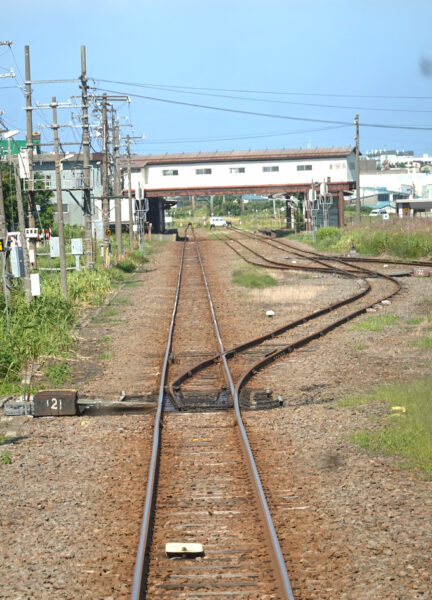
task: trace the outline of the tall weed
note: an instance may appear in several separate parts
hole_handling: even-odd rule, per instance
[[[341,253],[347,253],[353,245],[360,254],[376,256],[384,254],[405,259],[411,259],[432,257],[432,224],[426,223],[419,223],[412,219],[406,219],[387,224],[377,223],[358,227],[354,226],[343,229],[331,227],[320,228],[316,233],[316,241],[314,245],[319,250]],[[302,236],[302,240],[312,244],[310,233]]]

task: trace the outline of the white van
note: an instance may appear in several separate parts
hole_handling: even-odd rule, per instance
[[[226,226],[227,224],[224,218],[222,217],[218,217],[212,216],[210,219],[210,228],[215,227]]]
[[[369,216],[380,216],[387,215],[387,211],[384,209],[375,209],[370,212]]]

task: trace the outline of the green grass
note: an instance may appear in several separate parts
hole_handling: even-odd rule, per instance
[[[432,349],[432,335],[427,335],[422,337],[411,342],[411,345],[418,348],[423,349]]]
[[[382,404],[385,412],[380,421],[381,425],[377,429],[370,431],[356,431],[349,434],[349,439],[361,448],[370,451],[404,458],[403,467],[424,472],[428,477],[432,477],[432,376],[408,382],[381,386],[366,393],[348,397],[338,403],[339,407],[354,407],[377,403]],[[407,412],[394,411],[392,407],[404,407]]]
[[[249,269],[238,269],[234,270],[232,278],[233,283],[237,284],[243,287],[250,288],[262,288],[269,287],[277,285],[277,281],[273,277],[266,273],[261,271]]]
[[[387,327],[391,326],[397,323],[399,317],[394,314],[386,314],[382,315],[373,315],[368,317],[357,323],[352,324],[350,327],[351,330],[366,331],[381,331]]]
[[[133,302],[128,298],[121,297],[117,296],[117,297],[113,299],[110,303],[111,306],[129,306],[133,305]]]
[[[414,317],[407,320],[407,322],[408,325],[416,325],[422,323],[424,319],[422,318],[424,317]]]
[[[0,451],[0,464],[5,464],[3,465],[11,464],[12,462],[11,456],[9,451],[5,449]]]
[[[68,365],[65,361],[61,361],[54,364],[48,366],[44,371],[45,376],[49,379],[52,384],[56,386],[61,385],[68,379],[70,372]]]
[[[316,243],[312,242],[311,234],[303,234],[294,237],[312,245],[319,250],[346,254],[353,245],[360,254],[376,256],[383,254],[399,257],[403,259],[413,259],[432,256],[432,237],[429,231],[421,228],[424,224],[416,222],[407,224],[401,220],[396,220],[391,226],[375,221],[359,227],[342,228],[328,227],[318,229],[316,233]]]
[[[112,358],[113,356],[113,354],[109,352],[102,352],[104,353],[100,353],[98,357],[101,360],[107,360]]]
[[[368,347],[366,345],[361,343],[358,343],[354,345],[354,349],[360,351],[364,350]]]
[[[107,317],[116,316],[118,315],[118,310],[114,308],[107,308],[103,310],[103,317]]]
[[[41,296],[33,299],[30,303],[26,302],[22,287],[13,291],[9,300],[9,314],[10,326],[8,331],[6,319],[4,296],[0,293],[0,380],[0,395],[18,393],[23,390],[20,381],[26,362],[29,367],[33,362],[53,358],[60,359],[66,357],[74,344],[73,330],[79,311],[88,307],[101,305],[117,280],[116,275],[121,279],[128,279],[131,265],[137,268],[145,259],[143,254],[138,251],[128,253],[121,265],[126,261],[126,270],[116,266],[111,270],[97,267],[91,270],[69,271],[67,275],[68,287],[68,300],[64,298],[61,293],[59,273],[52,275],[46,272],[41,273]],[[60,385],[66,377],[66,372],[59,362],[46,368],[46,375],[54,385]],[[101,322],[118,313],[116,308],[105,310]],[[122,321],[109,319],[110,325]]]

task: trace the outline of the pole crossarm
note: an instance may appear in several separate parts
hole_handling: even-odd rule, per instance
[[[16,76],[14,71],[13,68],[10,68],[10,72],[8,73],[0,74],[0,78],[15,78]]]
[[[73,79],[64,79],[44,80],[34,80],[24,82],[27,83],[31,85],[38,84],[44,84],[65,83],[72,83],[80,81],[80,79],[79,78],[75,78]]]
[[[52,109],[53,107],[53,103],[47,103],[41,104],[37,102],[35,106],[30,106],[22,107],[26,110]],[[64,103],[58,103],[56,104],[56,108],[60,109],[61,108],[68,108],[72,109],[73,108],[77,108],[81,109],[84,107],[81,105],[73,105],[67,102],[62,102]]]

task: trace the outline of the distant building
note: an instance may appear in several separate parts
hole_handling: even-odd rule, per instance
[[[377,168],[382,169],[388,166],[395,166],[403,164],[410,167],[414,158],[414,151],[384,150],[376,150],[374,151],[368,151],[363,155],[363,159],[375,161]]]
[[[343,192],[355,188],[356,177],[355,147],[350,147],[258,150],[223,152],[208,152],[144,155],[133,157],[133,187],[141,187],[146,198],[159,198],[164,201],[172,196],[206,196],[226,194],[240,194],[247,197],[256,196],[283,195],[287,201],[287,221],[289,210],[289,197],[294,194],[303,199],[306,221],[309,227],[311,222],[309,211],[309,191],[324,182],[327,186],[328,192],[332,197],[332,204],[329,213],[330,225],[338,226],[343,223],[344,201]]]

